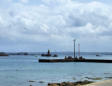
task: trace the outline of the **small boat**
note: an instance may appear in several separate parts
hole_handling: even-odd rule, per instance
[[[41,54],[41,56],[45,56],[50,57],[51,55],[50,50],[47,50],[49,51],[45,54]]]
[[[48,52],[45,54],[41,54],[41,56],[46,57],[58,57],[58,55],[56,54],[52,55],[49,49]]]

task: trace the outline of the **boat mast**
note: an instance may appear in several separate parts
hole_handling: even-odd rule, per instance
[[[76,39],[72,40],[74,41],[74,59],[76,57],[75,54],[75,45]]]

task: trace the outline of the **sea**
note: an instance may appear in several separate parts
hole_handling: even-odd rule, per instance
[[[36,86],[47,86],[48,83],[65,82],[73,82],[86,80],[95,81],[95,82],[100,81],[92,78],[100,78],[100,80],[104,80],[111,78],[112,78],[112,63],[78,63],[74,62],[64,63],[40,63],[39,64],[38,59],[56,59],[63,58],[66,56],[73,56],[73,52],[55,52],[55,54],[58,54],[58,57],[41,57],[41,55],[40,54],[30,55],[14,55],[4,56],[0,56],[0,86],[31,86],[29,85]],[[88,52],[84,53],[84,52],[80,54],[85,58],[96,59],[112,59],[112,54],[110,53],[86,53]],[[96,54],[99,54],[99,56],[96,56]]]

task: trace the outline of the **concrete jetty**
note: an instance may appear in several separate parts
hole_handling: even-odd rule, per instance
[[[100,59],[77,59],[73,58],[71,59],[39,59],[39,62],[54,63],[57,62],[84,62],[97,63],[112,63],[112,60]]]

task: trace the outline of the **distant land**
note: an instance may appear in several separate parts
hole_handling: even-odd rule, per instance
[[[42,53],[46,53],[44,52],[0,52],[0,56],[5,55],[3,56],[12,55],[41,55]],[[85,55],[94,55],[98,54],[105,55],[112,55],[112,52],[80,52],[80,54]],[[73,54],[73,52],[68,52],[64,51],[66,52],[51,52],[52,54],[54,53],[61,54],[65,54],[63,53],[68,54]],[[75,53],[78,54],[78,52]]]

